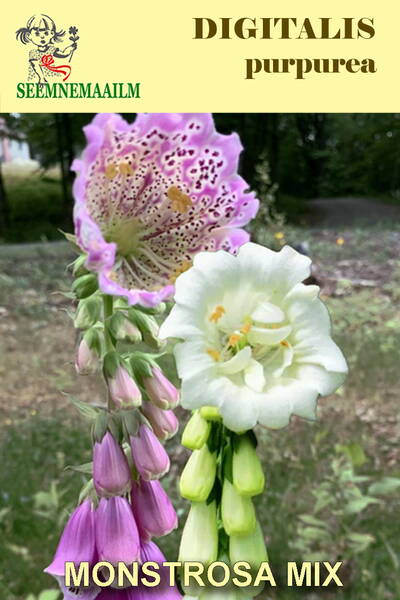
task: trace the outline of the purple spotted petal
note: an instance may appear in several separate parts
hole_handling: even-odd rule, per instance
[[[249,237],[241,228],[254,217],[258,209],[258,201],[252,193],[247,192],[247,183],[237,174],[238,158],[242,148],[237,134],[226,135],[217,134],[211,114],[140,114],[131,126],[117,114],[98,114],[85,130],[88,144],[81,158],[74,161],[72,168],[78,175],[74,184],[75,207],[74,212],[75,230],[79,246],[88,254],[87,267],[98,273],[100,289],[107,294],[125,296],[131,304],[153,306],[173,295],[175,278],[189,266],[194,255],[201,250],[212,250],[224,249],[234,253]]]

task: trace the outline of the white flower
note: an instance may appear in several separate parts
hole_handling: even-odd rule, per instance
[[[223,251],[199,253],[195,258],[193,266],[176,280],[175,305],[160,330],[161,337],[183,338],[184,342],[176,345],[175,352],[179,376],[182,380],[182,405],[191,410],[208,404],[218,407],[226,426],[236,432],[250,429],[258,422],[266,427],[279,428],[286,426],[292,414],[314,420],[317,397],[335,392],[341,384],[347,371],[347,366],[343,355],[330,336],[330,320],[327,310],[318,296],[319,286],[306,286],[301,283],[310,273],[310,259],[287,246],[275,252],[253,243],[247,243],[241,247],[236,257]]]

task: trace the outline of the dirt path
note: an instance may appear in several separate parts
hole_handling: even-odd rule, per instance
[[[345,198],[327,198],[310,200],[307,204],[308,208],[307,220],[307,224],[313,227],[349,227],[361,225],[375,225],[381,223],[390,223],[393,225],[400,225],[400,206],[384,203],[370,198],[349,197]]]

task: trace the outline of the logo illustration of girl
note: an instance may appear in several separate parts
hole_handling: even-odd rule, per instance
[[[70,63],[73,54],[77,47],[77,42],[79,38],[77,35],[78,31],[76,27],[70,27],[69,30],[71,44],[62,49],[59,46],[65,35],[65,31],[57,29],[55,22],[49,16],[42,14],[31,16],[25,27],[18,29],[16,33],[17,40],[21,41],[24,45],[30,43],[36,47],[29,51],[28,82],[36,79],[39,84],[47,82],[49,78],[54,78],[66,80],[69,76],[71,71],[70,65],[54,65],[54,58],[69,58]]]

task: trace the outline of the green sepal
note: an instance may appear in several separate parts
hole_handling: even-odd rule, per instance
[[[100,410],[86,403],[81,401],[73,396],[68,394],[65,394],[70,402],[74,405],[85,418],[92,420],[96,419]]]
[[[228,443],[225,447],[222,458],[223,464],[223,476],[233,485],[233,478],[232,465],[233,455],[232,444]]]
[[[103,373],[106,380],[114,377],[117,370],[120,365],[121,359],[116,351],[110,351],[106,353],[103,359]]]
[[[85,463],[81,465],[69,465],[65,467],[65,471],[69,470],[80,473],[85,474],[92,475],[93,464],[94,463],[90,462],[89,463]]]
[[[85,263],[87,259],[87,255],[85,254],[80,254],[75,260],[72,264],[72,273],[75,278],[79,277],[83,275],[88,274],[89,270],[85,267]]]
[[[157,355],[148,354],[140,352],[136,352],[129,354],[128,363],[129,361],[130,368],[135,379],[140,381],[143,379],[148,378],[152,376],[152,368],[156,367],[158,366],[156,362],[153,357]]]
[[[73,234],[66,232],[65,233],[62,229],[58,229],[58,230],[66,239],[71,245],[74,251],[80,254],[82,251],[77,242],[77,237]]]
[[[138,434],[139,428],[141,424],[140,414],[137,409],[132,409],[130,410],[122,410],[119,414],[122,422],[122,426],[125,439],[129,442],[129,439],[131,436],[136,437]]]
[[[207,505],[214,501],[215,501],[217,506],[220,504],[222,495],[222,488],[221,483],[218,477],[216,477],[214,483],[213,487],[206,501]]]
[[[94,488],[93,479],[90,479],[82,488],[79,495],[78,504],[80,504],[85,500],[89,498],[91,498],[94,503],[97,504],[98,498],[97,500],[97,495]]]
[[[92,434],[93,442],[101,442],[108,428],[108,413],[102,409],[98,414],[93,425]]]

